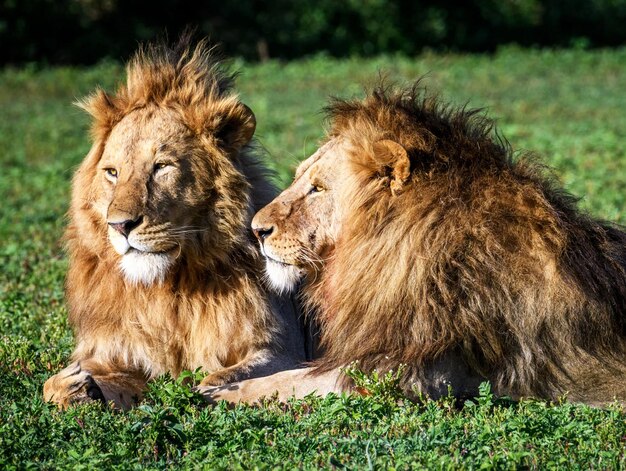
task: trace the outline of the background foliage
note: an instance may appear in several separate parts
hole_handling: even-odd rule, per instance
[[[0,64],[32,62],[91,64],[102,58],[125,59],[136,47],[138,41],[151,39],[166,31],[175,38],[186,25],[196,26],[199,32],[222,41],[226,53],[252,59],[269,57],[287,59],[322,52],[335,56],[373,55],[385,52],[398,52],[413,55],[427,48],[439,50],[494,51],[498,45],[514,43],[525,46],[566,46],[587,47],[613,46],[626,43],[626,0],[470,0],[463,2],[444,0],[243,0],[231,1],[206,0],[191,2],[179,0],[0,0]]]
[[[449,468],[586,468],[614,469],[626,467],[626,415],[620,405],[604,409],[526,401],[517,404],[492,398],[487,387],[479,398],[459,409],[449,401],[408,404],[397,403],[390,384],[377,387],[371,397],[332,397],[261,408],[208,408],[180,382],[164,377],[153,383],[142,406],[126,413],[114,412],[94,404],[77,407],[62,414],[42,401],[42,382],[67,364],[73,345],[63,298],[63,281],[67,264],[61,241],[72,173],[89,148],[86,116],[70,103],[100,85],[109,90],[124,79],[122,66],[109,60],[93,67],[5,68],[0,75],[0,255],[0,469],[59,468],[80,469],[198,467],[202,465],[217,469],[250,468],[384,467]],[[323,116],[317,113],[331,94],[347,97],[362,95],[362,85],[374,83],[380,71],[402,82],[427,74],[424,84],[454,103],[487,108],[515,149],[534,150],[556,170],[566,188],[583,198],[581,207],[605,219],[626,223],[626,49],[585,51],[526,51],[507,47],[492,55],[426,54],[417,59],[395,56],[340,60],[320,56],[288,63],[272,61],[263,64],[235,63],[243,72],[238,87],[258,118],[258,137],[269,153],[265,161],[277,171],[281,186],[290,180],[295,163],[312,152],[323,133]]]

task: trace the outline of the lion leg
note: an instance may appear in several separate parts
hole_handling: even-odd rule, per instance
[[[238,363],[211,373],[202,380],[199,386],[202,387],[221,386],[227,384],[258,377],[264,377],[285,370],[294,368],[301,362],[288,356],[281,356],[267,350],[259,350]]]
[[[313,374],[313,368],[304,368],[279,372],[270,376],[251,379],[216,387],[201,386],[196,389],[208,402],[213,403],[224,400],[232,404],[243,403],[253,404],[258,402],[265,397],[276,397],[279,401],[284,402],[291,398],[301,399],[309,395],[325,396],[330,393],[340,393],[346,390],[342,385],[343,373],[338,369],[319,374]]]
[[[73,404],[97,400],[104,402],[112,401],[117,408],[128,409],[140,399],[147,380],[144,375],[137,372],[121,370],[91,359],[74,362],[60,372],[48,379],[44,385],[44,401],[56,403],[60,408],[64,409]]]

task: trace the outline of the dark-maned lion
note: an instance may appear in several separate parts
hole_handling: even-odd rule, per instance
[[[416,87],[403,91],[379,88],[361,101],[334,101],[328,109],[332,123],[326,143],[298,168],[293,184],[254,217],[253,225],[266,259],[268,275],[279,289],[289,289],[304,277],[307,302],[321,324],[324,355],[311,369],[286,371],[265,379],[247,381],[210,392],[212,400],[253,401],[277,390],[281,398],[349,389],[350,385],[338,368],[355,361],[364,371],[394,369],[405,363],[401,386],[410,397],[419,391],[437,398],[451,389],[457,397],[475,395],[480,381],[489,380],[499,395],[553,399],[565,394],[568,400],[598,405],[626,398],[626,235],[619,227],[591,218],[576,208],[575,199],[560,188],[529,157],[513,158],[508,145],[492,133],[492,124],[477,112],[445,106]]]
[[[269,297],[261,284],[262,267],[249,226],[252,214],[275,194],[250,144],[255,130],[255,116],[232,92],[233,78],[202,41],[193,49],[185,39],[175,48],[157,44],[142,49],[127,66],[127,82],[113,96],[99,90],[81,105],[93,116],[93,146],[75,175],[67,235],[70,263],[66,286],[69,315],[77,343],[72,359],[74,363],[44,383],[44,399],[63,405],[97,398],[115,402],[116,406],[129,407],[139,398],[148,380],[167,371],[175,376],[183,370],[201,368],[209,373],[202,384],[213,385],[294,367],[304,359],[304,343],[290,301]]]

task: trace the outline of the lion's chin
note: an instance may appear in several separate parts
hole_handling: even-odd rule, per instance
[[[168,253],[156,253],[142,252],[137,250],[131,249],[122,256],[120,263],[120,267],[123,274],[127,281],[133,284],[142,284],[147,286],[156,283],[162,283],[169,269],[174,261],[174,257]]]
[[[296,266],[282,263],[266,258],[266,277],[272,289],[279,293],[288,293],[295,289],[299,282],[304,276],[304,270]]]

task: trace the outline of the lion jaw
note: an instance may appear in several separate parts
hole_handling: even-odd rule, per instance
[[[289,293],[294,290],[304,275],[303,270],[293,265],[289,265],[266,258],[266,266],[265,270],[266,274],[266,278],[273,290],[279,294]]]
[[[260,244],[261,252],[265,259],[266,265],[265,269],[266,279],[272,289],[279,294],[288,293],[294,290],[305,274],[304,270],[298,266],[282,262],[279,259],[271,250],[270,248],[266,248],[263,244]]]
[[[122,272],[127,281],[133,284],[142,284],[147,286],[156,283],[162,283],[168,270],[172,266],[174,259],[169,253],[157,253],[143,252],[133,249],[129,249],[122,257],[119,265]]]
[[[114,249],[121,257],[119,265],[122,272],[127,281],[133,284],[142,284],[148,286],[154,283],[161,283],[165,278],[166,273],[173,264],[174,258],[171,253],[165,252],[150,252],[149,249],[139,242],[133,240],[132,234],[127,238],[118,234],[113,231],[109,231],[109,240]]]

